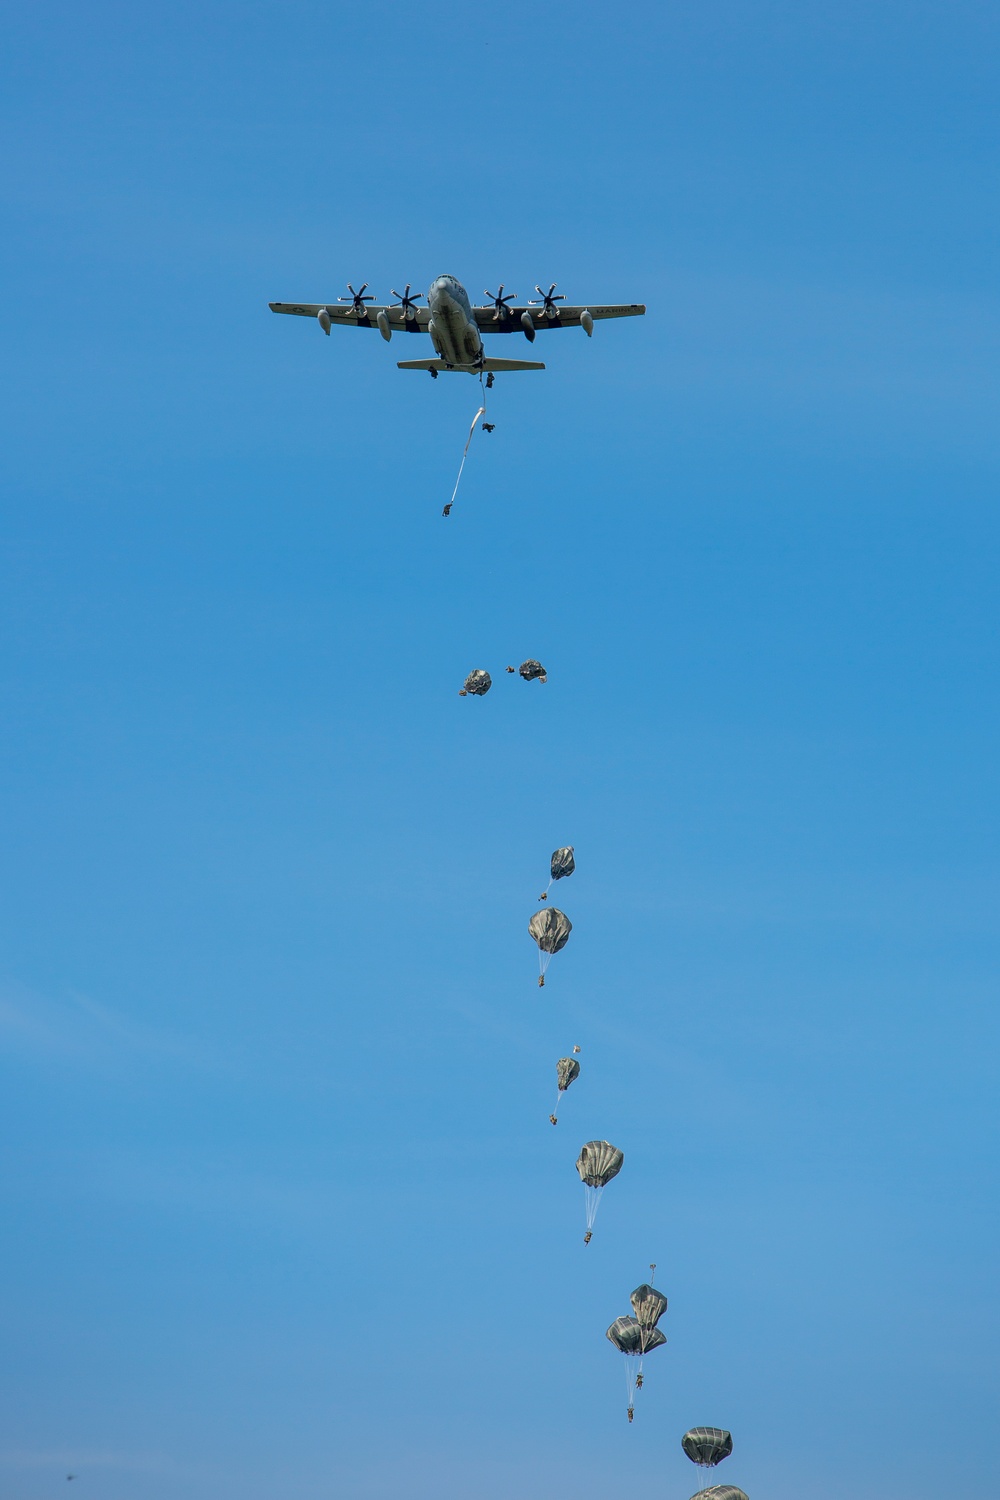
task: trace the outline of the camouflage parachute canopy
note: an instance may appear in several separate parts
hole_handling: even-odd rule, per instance
[[[462,694],[469,694],[477,696],[485,695],[490,689],[493,682],[490,675],[485,669],[474,669],[467,677],[463,685]]]
[[[528,659],[521,664],[518,671],[523,680],[530,681],[537,679],[545,680],[547,675],[543,666],[538,660]]]
[[[558,1088],[560,1092],[565,1091],[574,1080],[580,1075],[580,1064],[573,1058],[562,1058],[557,1061],[556,1067]]]
[[[557,908],[551,907],[535,913],[529,921],[528,930],[542,952],[552,955],[561,950],[566,944],[572,928],[572,924],[566,915]]]
[[[654,1327],[663,1313],[667,1310],[668,1300],[666,1296],[648,1284],[644,1283],[634,1290],[630,1298],[633,1311],[640,1324],[647,1328]]]
[[[706,1467],[714,1467],[733,1452],[732,1436],[729,1431],[712,1427],[696,1427],[686,1432],[681,1441],[684,1452],[693,1463]]]
[[[748,1496],[738,1487],[730,1485],[717,1485],[700,1491],[690,1500],[748,1500]]]
[[[574,846],[566,846],[553,852],[551,859],[550,872],[550,879],[554,881],[571,875],[575,869]]]
[[[623,1153],[606,1140],[595,1140],[587,1143],[582,1147],[576,1166],[581,1180],[589,1187],[602,1188],[619,1173],[623,1163]]]
[[[616,1319],[606,1331],[606,1338],[612,1342],[619,1351],[627,1355],[641,1355],[661,1346],[667,1342],[666,1337],[657,1329],[645,1330],[634,1317],[626,1315]]]

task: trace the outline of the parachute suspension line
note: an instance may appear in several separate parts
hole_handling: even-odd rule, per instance
[[[585,1184],[586,1215],[587,1230],[592,1231],[595,1222],[603,1188],[595,1187]]]
[[[486,408],[484,404],[477,411],[472,421],[464,448],[458,474],[452,495],[450,500],[443,510],[442,514],[448,517],[453,506],[462,476],[472,437],[480,417],[485,415]]]
[[[634,1407],[635,1375],[633,1367],[635,1363],[634,1356],[626,1355],[624,1360],[625,1368],[627,1407],[629,1414],[629,1422],[632,1420],[631,1413]]]

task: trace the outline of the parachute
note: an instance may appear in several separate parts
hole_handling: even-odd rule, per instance
[[[528,682],[538,679],[544,684],[547,680],[547,675],[545,669],[539,661],[534,659],[528,659],[519,666],[518,672],[522,679]]]
[[[576,1163],[576,1168],[585,1188],[587,1230],[584,1237],[584,1243],[589,1245],[603,1189],[620,1171],[624,1160],[623,1153],[606,1140],[595,1140],[585,1144]]]
[[[557,1114],[561,1095],[580,1074],[580,1065],[573,1057],[559,1059],[556,1065],[558,1092],[555,1109],[549,1118],[553,1125],[557,1124]]]
[[[668,1301],[667,1296],[645,1283],[634,1290],[630,1298],[633,1311],[641,1328],[648,1330],[654,1329],[659,1319],[667,1309]]]
[[[748,1500],[748,1496],[738,1487],[731,1485],[716,1485],[698,1492],[691,1500]]]
[[[658,1340],[662,1337],[656,1326],[660,1318],[667,1309],[668,1301],[666,1296],[647,1283],[643,1283],[632,1292],[630,1300],[640,1332],[640,1347],[642,1352],[654,1347],[658,1347]],[[643,1385],[643,1373],[640,1361],[636,1382],[636,1388],[641,1389]],[[651,1270],[655,1270],[655,1266],[651,1266]]]
[[[558,1090],[563,1093],[580,1074],[580,1065],[574,1058],[561,1058],[556,1062]]]
[[[642,1386],[642,1362],[645,1354],[667,1343],[666,1337],[656,1328],[644,1329],[637,1318],[625,1315],[616,1319],[606,1331],[606,1336],[626,1358],[627,1407],[629,1423],[633,1420],[635,1391]]]
[[[528,926],[529,933],[538,946],[540,971],[539,978],[539,986],[544,985],[544,976],[552,956],[566,945],[573,925],[566,915],[557,908],[551,907],[535,913],[530,920]]]
[[[714,1467],[733,1452],[733,1445],[731,1433],[725,1430],[712,1427],[695,1427],[686,1432],[681,1441],[683,1451],[693,1463],[705,1467]]]
[[[574,849],[572,845],[555,850],[551,857],[550,868],[550,884],[555,881],[569,876],[575,871]],[[548,888],[540,894],[539,901],[547,900]]]
[[[641,1330],[637,1319],[627,1314],[615,1319],[606,1332],[606,1336],[620,1352],[628,1356],[635,1356],[641,1353]],[[666,1342],[665,1337],[660,1335],[661,1342]]]
[[[489,673],[483,669],[474,669],[466,678],[463,687],[459,692],[460,696],[472,695],[477,696],[485,695],[490,689],[492,685],[492,679]]]

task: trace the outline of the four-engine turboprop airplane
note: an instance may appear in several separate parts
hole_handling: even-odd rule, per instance
[[[350,298],[339,298],[337,304],[269,303],[272,312],[316,318],[327,336],[334,325],[377,328],[387,342],[394,333],[429,333],[438,359],[398,361],[399,369],[427,370],[435,379],[441,371],[487,374],[491,386],[494,372],[545,369],[544,363],[492,358],[486,356],[480,335],[521,332],[532,343],[538,331],[579,326],[591,337],[595,320],[641,315],[647,310],[643,304],[559,306],[566,298],[554,295],[556,283],[546,293],[536,286],[540,300],[512,306],[517,294],[504,295],[503,283],[496,294],[483,293],[493,301],[485,306],[472,306],[466,290],[454,276],[442,275],[435,279],[426,295],[427,308],[415,306],[423,294],[410,295],[409,283],[403,295],[393,291],[399,303],[379,306],[373,296],[366,296],[367,282],[356,293],[349,283]]]

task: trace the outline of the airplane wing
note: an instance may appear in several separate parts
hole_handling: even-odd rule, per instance
[[[481,333],[523,333],[521,315],[526,312],[530,315],[536,331],[569,327],[580,326],[582,313],[589,312],[593,320],[644,315],[647,308],[642,304],[623,304],[579,306],[560,306],[556,317],[544,316],[541,306],[525,304],[511,307],[506,318],[498,318],[494,306],[474,307],[473,313]]]
[[[328,313],[331,325],[377,328],[377,315],[384,311],[394,331],[407,332],[424,332],[430,317],[429,309],[424,308],[414,309],[416,316],[404,321],[402,307],[371,304],[366,304],[364,316],[359,315],[350,302],[346,303],[321,304],[272,302],[268,304],[272,312],[316,318],[323,309]]]

